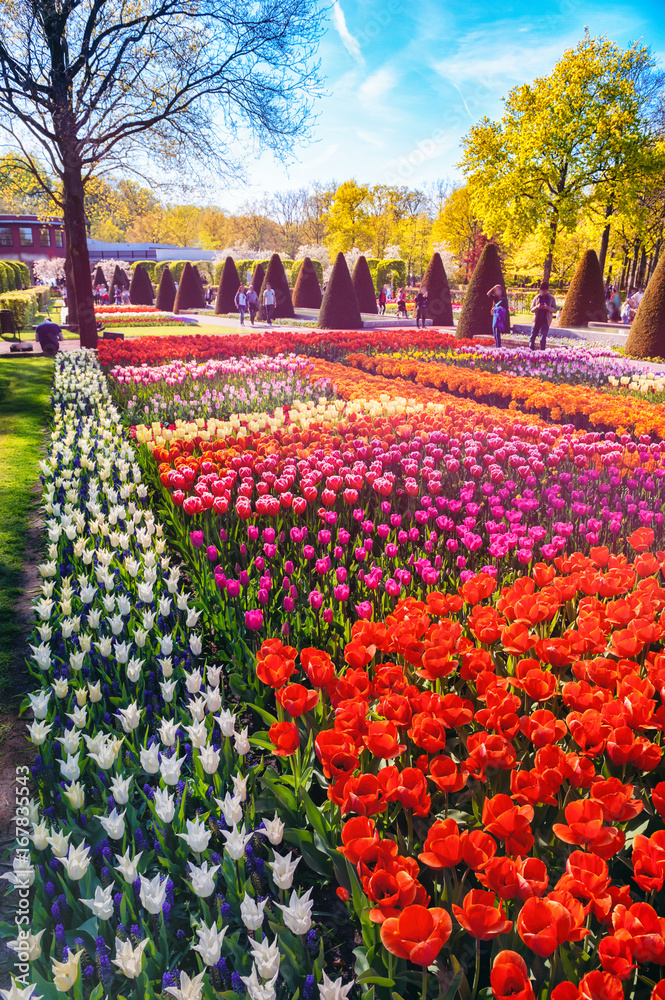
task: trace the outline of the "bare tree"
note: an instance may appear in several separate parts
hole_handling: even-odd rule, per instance
[[[303,243],[304,229],[307,218],[307,201],[309,196],[307,188],[301,188],[277,192],[272,196],[269,206],[269,214],[278,224],[282,241],[283,248],[289,258],[294,259],[299,246]]]
[[[322,16],[316,0],[256,0],[248,5],[229,0],[75,0],[0,0],[0,124],[50,195],[62,208],[69,245],[82,345],[96,346],[96,333],[90,276],[84,201],[86,181],[101,167],[134,167],[148,156],[176,169],[195,159],[226,172],[233,168],[232,142],[242,128],[251,130],[261,143],[281,155],[289,151],[295,139],[307,134],[312,99],[319,85],[313,58],[322,27]],[[55,176],[60,191],[49,186],[40,157]]]

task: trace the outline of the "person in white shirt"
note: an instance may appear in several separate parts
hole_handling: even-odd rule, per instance
[[[263,295],[263,304],[265,309],[267,321],[269,325],[272,325],[272,316],[276,301],[275,291],[271,287],[269,283],[267,283]]]
[[[247,298],[243,283],[239,287],[234,300],[235,304],[240,316],[240,325],[244,325],[244,318],[247,307]]]

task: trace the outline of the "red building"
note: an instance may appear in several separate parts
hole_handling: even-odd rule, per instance
[[[20,261],[29,264],[38,259],[64,257],[66,252],[64,225],[64,219],[55,217],[42,219],[34,215],[9,215],[0,213],[0,259]]]

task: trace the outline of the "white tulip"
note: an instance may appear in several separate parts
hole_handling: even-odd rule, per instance
[[[65,868],[69,877],[74,881],[78,881],[85,875],[90,863],[90,847],[82,843],[76,847],[70,844],[67,857],[60,858],[60,862]]]
[[[128,680],[132,683],[136,683],[141,679],[143,668],[143,663],[144,662],[133,656],[127,663],[126,671]]]
[[[208,687],[208,688],[205,694],[206,706],[206,710],[211,714],[220,710],[221,706],[221,693],[219,687]]]
[[[299,898],[294,890],[291,895],[289,904],[276,904],[283,912],[285,925],[295,934],[300,936],[306,934],[310,929],[312,924],[311,915],[311,911],[313,907],[313,900],[310,900],[312,889],[310,888]]]
[[[188,693],[193,694],[197,694],[201,688],[202,682],[202,673],[200,669],[198,669],[189,673],[185,672],[186,686]]]
[[[200,748],[200,759],[201,765],[205,773],[210,774],[215,774],[218,769],[220,761],[220,751],[215,750],[212,746],[207,746]]]
[[[201,898],[207,898],[215,891],[215,876],[220,867],[219,865],[213,866],[208,870],[208,862],[204,861],[200,867],[196,866],[191,862],[188,863],[192,884],[192,888],[195,894]]]
[[[37,720],[41,720],[45,719],[48,712],[48,705],[51,695],[51,691],[42,689],[36,694],[29,694],[30,701],[34,716]]]
[[[202,853],[207,849],[212,833],[197,818],[195,821],[187,820],[186,825],[187,829],[187,833],[179,833],[178,837],[184,840],[190,849],[195,853]]]
[[[117,863],[116,869],[128,883],[133,883],[138,876],[138,863],[142,855],[142,851],[135,855],[133,859],[129,859],[129,847],[123,856],[115,855]]]
[[[47,843],[51,848],[55,857],[60,858],[64,857],[67,853],[69,848],[69,839],[71,835],[71,830],[65,836],[60,830],[52,830],[50,835],[47,838]]]
[[[63,778],[69,781],[75,781],[79,778],[81,773],[79,763],[79,752],[75,755],[67,754],[66,761],[60,761],[60,770]]]
[[[101,637],[99,642],[95,644],[100,654],[103,658],[107,658],[111,656],[112,648],[112,641],[110,637]]]
[[[159,638],[160,649],[162,656],[170,656],[173,651],[173,642],[172,638],[170,634],[163,636]]]
[[[126,664],[128,661],[130,653],[132,649],[131,643],[127,642],[114,642],[114,649],[116,661],[120,664]]]
[[[162,657],[158,658],[158,662],[160,666],[163,676],[167,679],[171,677],[173,673],[173,664],[172,659],[169,655],[168,657]]]
[[[188,702],[187,707],[194,722],[202,723],[205,717],[206,705],[205,697],[196,697],[198,698],[193,698]]]
[[[257,973],[257,967],[254,965],[249,977],[240,976],[246,987],[250,1000],[275,1000],[276,996],[275,984],[277,979],[277,974],[268,982],[262,983],[259,979]]]
[[[32,743],[36,746],[40,746],[44,744],[49,733],[54,726],[51,724],[47,724],[43,721],[39,721],[27,726]]]
[[[184,728],[187,733],[194,748],[200,749],[206,745],[208,735],[205,723],[201,720],[195,720],[191,726],[185,726]]]
[[[116,636],[122,633],[124,626],[124,622],[122,616],[118,614],[113,614],[108,620],[113,635]],[[113,597],[110,598],[113,604],[115,603]]]
[[[287,890],[291,888],[293,881],[295,871],[301,859],[299,857],[292,861],[292,851],[286,856],[280,856],[275,852],[273,861],[269,863],[275,883],[279,889]]]
[[[77,702],[78,706],[82,707],[86,704],[87,700],[88,693],[86,688],[76,688],[74,692]]]
[[[223,814],[225,822],[230,827],[236,826],[243,819],[243,814],[240,797],[234,794],[233,796],[227,793],[224,799],[214,798],[216,802]]]
[[[30,838],[36,850],[43,851],[48,846],[49,830],[46,824],[42,821],[38,823],[32,823],[33,831],[30,835]]]
[[[87,709],[84,707],[75,707],[72,713],[66,713],[67,718],[70,718],[76,727],[80,729],[85,728],[87,721]]]
[[[166,703],[172,703],[177,681],[172,681],[166,680],[161,682],[160,681],[160,686],[163,698]]]
[[[73,987],[79,977],[80,968],[79,967],[82,950],[75,953],[70,951],[66,962],[60,962],[55,959],[51,960],[53,980],[56,989],[64,993]]]
[[[171,613],[172,603],[171,599],[165,597],[161,597],[158,603],[159,612],[164,618],[168,618]]]
[[[72,809],[79,811],[83,809],[85,802],[84,790],[82,785],[78,782],[72,782],[68,788],[62,790],[62,793],[68,801]]]
[[[234,796],[238,797],[241,803],[245,803],[247,796],[247,777],[240,773],[232,776],[232,779],[234,791]]]
[[[101,686],[101,682],[97,681],[95,684],[91,684],[88,680],[87,684],[90,700],[92,704],[97,703],[102,700]]]
[[[174,817],[175,809],[173,796],[166,790],[156,789],[154,799],[155,811],[160,820],[165,823],[171,823]]]
[[[193,632],[189,638],[189,646],[191,651],[194,656],[200,655],[202,648],[202,644],[201,637]]]
[[[202,614],[202,610],[198,610],[191,608],[193,609],[187,609],[187,613],[186,624],[188,628],[194,628],[198,624],[198,620],[201,614]]]
[[[42,953],[41,944],[41,938],[46,929],[42,929],[36,935],[28,931],[20,931],[20,938],[7,942],[7,947],[17,953],[21,961],[25,961],[26,957],[28,962],[36,961],[40,958]]]
[[[159,731],[161,742],[166,746],[171,746],[175,745],[178,730],[181,725],[173,720],[168,720],[164,719],[159,727]]]
[[[158,873],[151,881],[140,874],[141,889],[140,887],[140,897],[142,905],[152,914],[157,914],[161,912],[165,901],[168,876],[161,880]]]
[[[114,776],[111,780],[111,792],[117,805],[122,805],[127,803],[129,799],[129,789],[132,781],[132,777],[122,778],[118,776]]]
[[[192,946],[192,950],[198,951],[206,965],[213,966],[219,962],[221,955],[221,951],[222,945],[227,928],[223,927],[219,931],[214,923],[210,928],[203,924],[196,929],[199,940],[197,944]]]
[[[143,748],[140,751],[140,763],[143,770],[149,774],[155,774],[160,770],[159,753],[159,747],[157,743],[153,743],[151,747],[147,749]]]
[[[248,737],[248,726],[240,732],[235,733],[234,743],[235,751],[239,756],[243,756],[249,752],[250,748],[250,743]]]
[[[160,769],[162,777],[166,784],[173,786],[177,784],[180,779],[180,771],[185,759],[184,757],[178,758],[175,755],[169,759],[162,754],[160,765]],[[157,748],[157,743],[153,745]]]
[[[269,980],[278,975],[281,956],[276,938],[271,944],[265,936],[262,942],[258,942],[249,937],[251,951],[258,974],[264,979]]]
[[[354,980],[343,986],[341,976],[333,982],[323,971],[323,980],[319,985],[319,1000],[346,1000],[348,994],[354,984]]]
[[[143,624],[143,628],[148,632],[150,632],[154,625],[155,621],[157,617],[157,612],[145,610],[142,616]]]
[[[64,750],[69,754],[76,753],[79,747],[81,738],[81,734],[73,729],[71,730],[65,730],[65,734],[64,737],[56,737],[55,739],[62,744]]]
[[[113,882],[104,889],[100,886],[96,886],[94,898],[86,899],[81,897],[81,902],[89,908],[95,916],[102,920],[108,920],[113,916],[114,908],[114,903],[112,898],[112,894],[114,887]]]
[[[129,598],[126,594],[122,594],[117,597],[117,601],[116,601],[119,613],[123,616],[126,616],[130,614],[132,607],[131,602]]]
[[[137,979],[141,972],[143,952],[149,942],[149,938],[145,937],[134,949],[131,940],[123,941],[116,937],[116,957],[110,961],[129,979]]]
[[[68,692],[68,682],[67,678],[59,678],[54,680],[52,687],[57,698],[62,699],[66,697]]]
[[[246,928],[251,931],[255,931],[262,926],[264,917],[264,909],[268,899],[256,901],[246,892],[240,907],[240,916]]]
[[[180,974],[180,987],[166,987],[165,992],[170,994],[178,1000],[200,1000],[202,993],[202,982],[205,972],[200,973],[191,979],[183,970]]]
[[[133,702],[126,708],[121,709],[115,714],[121,716],[120,720],[125,733],[130,733],[138,727],[141,721],[142,712],[138,708],[136,702]]]
[[[231,831],[221,831],[226,840],[225,850],[233,860],[239,860],[243,857],[246,845],[252,837],[252,831],[248,834],[245,833],[244,823],[239,831],[235,825],[234,825]]]

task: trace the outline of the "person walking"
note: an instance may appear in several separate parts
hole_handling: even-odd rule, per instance
[[[274,291],[269,283],[266,283],[265,289],[263,295],[263,303],[266,314],[266,318],[268,325],[272,325],[272,317],[276,302],[276,296]]]
[[[122,303],[122,290],[120,286],[116,285],[114,288],[114,294],[115,302],[116,306],[120,306]]]
[[[247,307],[247,297],[244,286],[241,282],[234,298],[234,302],[239,313],[240,317],[240,325],[244,327],[244,318]]]
[[[621,311],[622,303],[620,293],[616,285],[612,289],[612,293],[607,303],[608,313],[608,322],[617,322],[621,320]]]
[[[534,317],[530,338],[530,350],[536,350],[536,338],[540,336],[540,349],[545,351],[548,332],[552,318],[557,309],[556,301],[549,291],[549,282],[542,282],[539,291],[534,297],[531,304],[530,310]]]
[[[251,326],[255,326],[254,321],[260,306],[259,298],[252,284],[249,284],[247,291],[247,306],[249,313]]]
[[[426,323],[427,305],[428,301],[427,290],[425,286],[421,286],[421,287],[415,298],[414,303],[416,314],[416,325],[417,329],[421,324],[424,329]]]
[[[401,288],[398,293],[397,300],[398,311],[397,313],[398,317],[407,318],[406,292],[405,288]]]
[[[498,283],[487,292],[487,296],[492,300],[492,330],[496,348],[501,348],[501,335],[510,331],[510,308],[508,299],[503,285]]]
[[[385,315],[387,298],[386,293],[385,286],[381,288],[378,297],[379,315]]]

